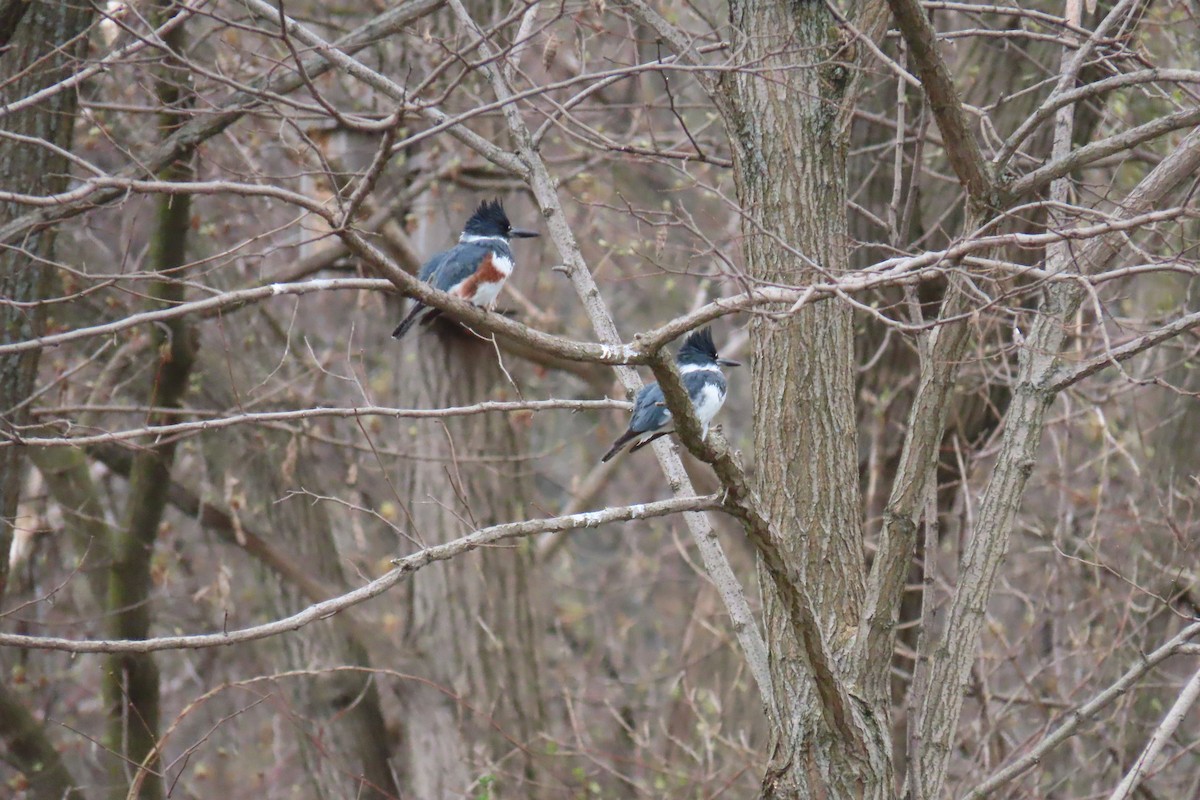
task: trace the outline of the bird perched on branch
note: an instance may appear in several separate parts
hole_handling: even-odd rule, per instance
[[[434,287],[486,308],[490,309],[515,266],[510,244],[512,238],[538,237],[538,232],[512,227],[499,200],[482,202],[467,222],[456,246],[434,256],[421,267],[418,277]],[[415,300],[414,306],[391,336],[399,340],[417,321],[429,322],[442,312]]]
[[[702,435],[706,436],[710,423],[725,401],[728,386],[720,366],[739,367],[741,362],[719,358],[709,327],[688,334],[675,359],[683,382],[702,428]],[[606,462],[614,456],[630,441],[637,440],[629,452],[634,452],[658,438],[674,431],[665,429],[673,416],[666,406],[663,393],[659,385],[655,383],[646,386],[637,393],[629,426],[600,461]]]

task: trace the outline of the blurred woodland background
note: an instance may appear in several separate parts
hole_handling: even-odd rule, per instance
[[[1196,178],[1200,160],[1197,4],[1180,0],[968,2],[765,0],[522,1],[0,0],[0,796],[19,798],[624,798],[629,797],[1200,798],[1200,401]],[[495,197],[541,238],[513,243],[518,267],[492,316],[468,310],[398,344],[389,338],[422,260],[452,244],[477,202]],[[597,460],[626,425],[628,391],[666,370],[680,333],[712,323],[722,355],[737,359],[719,435],[702,445],[692,431],[601,466]]]

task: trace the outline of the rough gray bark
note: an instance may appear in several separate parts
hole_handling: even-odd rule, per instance
[[[1,89],[0,101],[31,95],[65,77],[87,42],[76,38],[85,29],[90,12],[74,5],[33,1],[16,20],[10,46],[0,54],[4,74],[16,76]],[[56,229],[48,228],[29,233],[16,247],[0,249],[0,296],[26,303],[39,300],[49,293]],[[3,137],[0,141],[0,173],[9,185],[20,186],[31,193],[50,194],[61,191],[67,186],[68,166],[65,158],[48,148]],[[3,127],[9,132],[39,139],[69,151],[77,96],[68,92],[9,116]],[[38,351],[0,356],[0,423],[10,432],[27,423],[29,409],[21,404],[32,389],[38,361]],[[12,520],[16,511],[23,457],[22,448],[0,449],[0,555],[0,598],[6,585]],[[44,318],[44,308],[31,309],[5,304],[0,306],[0,338],[11,343],[40,336]],[[0,202],[0,226],[19,217],[24,209],[15,203]],[[54,48],[66,48],[54,54]]]
[[[82,5],[51,2],[4,3],[0,10],[0,66],[11,79],[0,91],[0,100],[27,96],[65,77],[87,43],[81,36],[92,10]],[[7,680],[0,681],[0,734],[13,764],[29,778],[31,796],[40,800],[56,800],[80,795],[47,732],[26,708]],[[55,231],[47,228],[30,234],[15,248],[0,248],[0,296],[26,303],[46,297],[53,276],[47,264],[53,263]],[[0,140],[0,176],[35,193],[55,193],[67,187],[67,160],[49,149],[5,138]],[[5,122],[6,131],[39,138],[65,149],[70,147],[76,104],[75,93],[64,93],[11,116]],[[37,351],[0,357],[0,426],[9,433],[28,421],[28,408],[22,405],[33,389],[38,360]],[[5,592],[14,518],[18,504],[24,455],[21,447],[0,450],[0,604]],[[6,341],[20,341],[41,334],[44,311],[0,303],[0,338]],[[22,207],[0,202],[0,226],[20,216]]]
[[[752,280],[798,285],[848,270],[845,173],[848,136],[843,114],[851,79],[835,18],[823,3],[731,2],[736,47],[743,59],[768,73],[732,73],[721,86],[730,92],[724,118],[733,149],[739,203],[746,216],[743,224],[746,268]],[[836,680],[843,680],[864,591],[863,532],[858,484],[852,313],[844,303],[824,300],[780,321],[758,316],[751,327],[754,410],[758,487],[766,515],[779,533],[785,567],[803,586],[820,615],[821,636],[833,656]],[[763,581],[772,679],[780,718],[763,787],[763,797],[886,797],[892,790],[888,703],[881,697],[868,698],[870,713],[857,708],[851,725],[832,731],[815,698],[821,688],[793,635],[788,613],[769,581]],[[796,60],[811,66],[795,69]]]

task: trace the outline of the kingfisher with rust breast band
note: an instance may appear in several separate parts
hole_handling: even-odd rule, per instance
[[[740,362],[719,357],[709,327],[688,334],[675,358],[681,378],[702,427],[702,437],[706,437],[710,422],[723,405],[727,392],[727,382],[720,366],[736,367],[741,366]],[[601,461],[606,462],[616,455],[628,442],[636,440],[630,449],[631,453],[659,438],[674,431],[665,429],[673,416],[666,406],[661,386],[655,383],[643,387],[636,396],[631,420],[627,431],[619,437]]]
[[[512,227],[500,201],[482,201],[467,222],[456,246],[430,258],[422,267],[418,278],[436,288],[488,309],[493,306],[504,283],[512,272],[515,264],[510,244],[511,239],[537,237],[539,232]],[[415,300],[414,306],[393,333],[393,338],[401,339],[416,322],[429,323],[442,312]]]

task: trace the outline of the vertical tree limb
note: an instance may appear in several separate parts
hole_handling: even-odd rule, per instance
[[[895,626],[916,540],[918,519],[927,479],[936,473],[937,451],[944,434],[953,391],[971,331],[967,322],[957,321],[934,328],[922,350],[921,373],[909,416],[900,458],[884,513],[877,553],[868,576],[866,598],[856,640],[859,680],[872,693],[882,693],[887,683],[895,637]],[[888,0],[922,81],[922,87],[942,136],[949,160],[973,205],[964,230],[974,231],[982,223],[986,207],[1001,205],[1007,199],[999,197],[948,70],[937,49],[936,34],[925,10],[915,0]],[[940,317],[951,319],[968,310],[968,302],[956,280],[950,281]]]
[[[781,319],[758,315],[751,323],[756,478],[763,514],[778,532],[779,567],[764,562],[760,581],[765,601],[772,676],[781,722],[773,732],[772,754],[762,788],[763,797],[886,797],[892,792],[892,760],[888,740],[890,703],[853,685],[853,642],[864,599],[865,575],[855,404],[853,311],[848,304],[830,300],[813,303]],[[802,285],[848,271],[846,158],[849,144],[848,107],[854,103],[854,61],[847,50],[847,33],[827,3],[757,2],[734,0],[730,7],[734,51],[755,70],[730,72],[724,83],[729,95],[722,120],[731,143],[738,202],[745,214],[743,248],[747,276],[766,285]],[[795,587],[778,590],[775,575],[782,572]],[[793,599],[800,595],[811,599],[812,614]],[[830,655],[827,668],[815,656],[826,647]]]
[[[167,503],[176,443],[169,441],[138,452],[132,463],[124,520],[114,536],[108,590],[109,634],[112,638],[139,639],[148,637],[152,618],[150,600],[152,586],[151,563],[160,523]],[[124,757],[110,762],[111,799],[124,800],[131,777],[131,764],[141,764],[156,750],[159,718],[159,676],[153,655],[147,653],[114,655],[107,660],[103,684],[108,717],[107,744]],[[191,215],[190,195],[164,195],[158,202],[156,224],[149,259],[161,278],[148,291],[157,306],[182,302],[185,288],[179,272],[186,263],[186,247]],[[174,318],[155,328],[155,345],[148,355],[157,361],[146,403],[149,407],[180,408],[195,356],[194,330],[185,318]],[[187,119],[184,108],[191,103],[191,90],[180,84],[189,76],[169,61],[157,71],[156,92],[162,108],[159,126],[164,140]],[[141,783],[136,796],[142,800],[157,800],[163,796],[163,783],[151,760],[148,771],[139,774]],[[180,181],[192,178],[192,166],[181,158],[160,171],[159,179]],[[185,29],[182,25],[165,34],[164,43],[172,52],[179,52],[185,44]],[[169,12],[171,0],[160,0],[156,12],[161,15]],[[151,425],[169,418],[163,414],[151,414]]]

